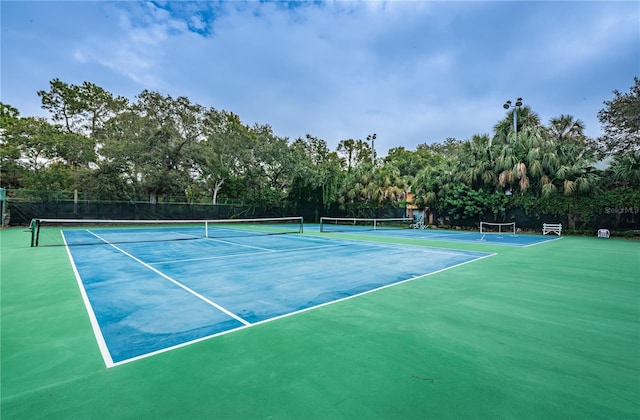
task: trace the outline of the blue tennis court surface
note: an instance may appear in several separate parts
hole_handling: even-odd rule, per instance
[[[488,233],[484,234],[477,231],[458,231],[431,229],[387,228],[373,229],[369,227],[361,226],[342,226],[334,227],[330,225],[325,228],[325,232],[329,235],[336,232],[393,237],[426,240],[446,241],[476,243],[484,243],[494,245],[525,247],[560,239],[562,238],[555,235],[549,236],[532,234],[494,233]],[[320,228],[311,227],[304,227],[309,231]]]
[[[248,237],[204,238],[181,241],[145,242],[75,246],[67,248],[106,366],[113,366],[220,334],[236,330],[396,284],[492,255],[488,253],[362,242],[296,234]],[[69,230],[63,232],[67,243],[83,242],[82,235],[94,235],[88,230]]]

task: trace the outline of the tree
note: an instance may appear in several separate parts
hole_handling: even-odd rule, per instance
[[[51,112],[53,121],[60,123],[62,130],[66,135],[60,138],[59,151],[59,157],[66,161],[73,169],[74,198],[77,202],[78,186],[78,170],[82,167],[87,168],[89,164],[96,161],[96,151],[100,148],[97,143],[97,135],[99,131],[103,130],[105,122],[123,110],[127,104],[127,99],[120,97],[116,98],[111,94],[95,84],[86,81],[80,86],[63,82],[56,78],[50,82],[50,91],[43,90],[36,92],[41,98],[43,108]]]
[[[493,143],[504,144],[517,141],[514,131],[514,116],[517,119],[517,135],[520,136],[524,133],[526,128],[541,127],[541,122],[539,116],[528,106],[524,106],[517,109],[517,116],[514,115],[513,111],[508,111],[504,119],[494,126],[494,132]]]
[[[67,132],[62,132],[57,138],[55,146],[56,158],[60,160],[66,165],[71,168],[73,175],[74,202],[78,202],[78,190],[80,186],[79,178],[79,171],[85,172],[89,172],[89,166],[96,161],[95,144],[94,140],[83,135]]]
[[[294,157],[295,167],[291,188],[289,194],[289,200],[301,207],[311,207],[315,209],[328,209],[332,202],[336,199],[341,179],[340,159],[336,153],[329,150],[326,141],[307,134],[304,139],[298,138],[290,146]]]
[[[80,86],[63,82],[57,78],[50,82],[50,91],[41,90],[36,93],[41,97],[42,107],[50,111],[54,122],[61,122],[66,131],[87,136],[93,139],[102,127],[103,123],[126,108],[128,102],[126,98],[114,96],[102,88],[92,83],[86,81]]]
[[[584,123],[581,120],[577,119],[570,115],[561,115],[558,117],[550,119],[548,132],[552,139],[558,143],[571,142],[585,144],[587,139],[584,133],[585,127]]]
[[[391,164],[387,164],[375,171],[375,177],[374,179],[377,186],[374,197],[376,200],[379,207],[383,207],[389,205],[396,205],[402,200],[406,198],[405,194],[408,188],[407,184],[401,175],[401,171],[395,166]]]
[[[551,138],[546,142],[549,150],[546,158],[542,160],[542,165],[546,166],[544,171],[550,176],[544,179],[545,183],[542,192],[548,197],[550,189],[549,185],[555,185],[551,190],[559,190],[565,195],[572,195],[577,193],[588,194],[599,188],[600,178],[594,166],[595,160],[594,150],[590,146],[587,138],[584,134],[584,124],[569,115],[561,115],[560,117],[551,119],[548,132]]]
[[[407,150],[403,147],[396,147],[389,150],[387,155],[383,160],[384,165],[391,164],[400,170],[400,176],[409,178],[406,179],[411,179],[417,175],[422,169],[428,166],[436,166],[442,159],[442,157],[437,155],[425,148],[418,147],[416,151]]]
[[[0,102],[0,182],[3,187],[15,188],[20,186],[24,177],[23,173],[24,169],[20,163],[21,154],[17,142],[8,141],[12,126],[19,120],[19,113],[17,109],[7,104]]]
[[[21,116],[20,115],[18,109],[7,104],[0,102],[0,130],[4,129],[12,122]]]
[[[446,164],[435,168],[427,167],[420,171],[414,180],[411,189],[414,194],[414,198],[413,203],[420,208],[434,208],[439,206],[439,201],[442,197],[444,192],[450,188],[452,179],[451,173],[448,169]]]
[[[342,187],[340,190],[338,201],[341,207],[352,214],[363,217],[371,217],[370,210],[374,208],[380,209],[389,206],[396,206],[400,201],[405,199],[405,193],[408,187],[400,175],[400,171],[392,165],[388,164],[374,171],[371,170],[371,166],[363,165],[346,174]]]
[[[143,118],[140,133],[135,133],[142,146],[141,154],[145,159],[141,162],[144,187],[149,194],[151,202],[155,202],[158,194],[177,195],[183,195],[194,182],[191,171],[198,151],[197,143],[203,139],[203,132],[202,125],[204,110],[202,106],[191,103],[187,97],[172,98],[171,96],[145,90],[138,96],[138,100],[132,109]]]
[[[441,143],[437,143],[428,144],[424,143],[417,146],[417,152],[420,153],[425,152],[431,155],[435,156],[439,156],[445,159],[450,159],[454,157],[458,154],[460,148],[463,142],[462,140],[458,140],[450,137]]]
[[[95,181],[94,189],[100,192],[102,197],[114,197],[111,199],[121,199],[123,194],[129,200],[139,200],[143,195],[147,175],[145,166],[149,157],[149,151],[153,146],[145,140],[151,131],[150,124],[147,118],[134,111],[130,110],[119,114],[107,122],[104,130],[100,135],[104,144],[100,151],[101,157],[96,175],[109,175],[105,177],[98,177]],[[114,186],[128,186],[122,189],[122,194],[111,195],[114,191]],[[114,182],[117,177],[118,182]]]
[[[15,174],[19,174],[20,178],[15,183],[22,187],[33,189],[46,189],[50,188],[65,189],[71,187],[70,179],[71,169],[60,158],[59,150],[65,133],[60,132],[60,127],[49,124],[45,119],[41,118],[27,117],[29,118],[15,118],[3,128],[1,149],[0,154],[2,158],[3,170],[10,170]]]
[[[630,152],[623,154],[617,154],[614,158],[609,168],[613,173],[614,180],[622,186],[629,186],[637,188],[640,188],[640,152]]]
[[[345,169],[349,172],[353,169],[361,165],[371,161],[371,146],[367,143],[361,140],[346,139],[348,140],[341,140],[337,147],[337,153],[342,158]]]
[[[203,117],[203,108],[183,97],[174,98],[145,90],[138,96],[138,100],[125,112],[119,113],[105,123],[99,136],[105,142],[100,151],[102,157],[99,163],[100,167],[108,165],[109,172],[119,169],[127,184],[131,185],[137,196],[146,195],[151,202],[155,202],[159,194],[177,196],[183,196],[196,182],[193,168],[200,149],[197,143],[203,139],[202,121]]]
[[[504,120],[494,126],[495,134],[492,140],[492,154],[495,160],[495,169],[497,176],[497,188],[506,191],[517,191],[524,195],[532,186],[539,187],[538,182],[543,175],[543,168],[540,162],[540,152],[545,142],[546,133],[540,122],[538,115],[527,106],[519,109],[518,114],[517,136],[513,129],[513,113],[509,112]]]
[[[42,102],[42,107],[50,112],[54,122],[60,122],[67,132],[85,135],[92,138],[96,135],[97,131],[102,128],[103,123],[125,108],[127,104],[127,99],[120,96],[116,97],[99,86],[89,82],[85,82],[80,86],[63,82],[56,78],[49,82],[49,91],[39,90],[38,94]]]
[[[640,152],[640,77],[634,77],[635,84],[630,89],[629,93],[623,94],[616,90],[613,91],[615,98],[609,101],[603,101],[606,107],[598,112],[598,117],[601,123],[604,133],[597,141],[598,148],[601,156],[612,155],[629,152]]]
[[[19,152],[22,164],[30,170],[36,172],[42,169],[51,162],[56,155],[56,147],[60,132],[56,127],[50,124],[43,118],[26,117],[28,118],[18,118],[12,124],[8,125],[3,134],[7,147],[14,148]]]
[[[211,193],[213,204],[217,204],[219,193],[225,183],[229,181],[232,177],[241,175],[244,165],[248,160],[248,154],[251,143],[251,137],[248,127],[244,126],[236,114],[223,111],[219,112],[214,109],[210,109],[205,112],[203,125],[205,138],[201,143],[202,152],[195,160],[197,169],[200,175],[200,179]]]
[[[454,184],[454,177],[459,169],[460,156],[463,146],[466,142],[451,138],[447,138],[442,144],[438,143],[430,144],[422,144],[417,147],[417,153],[431,156],[433,163],[422,168],[411,181],[410,188],[413,193],[413,204],[432,213],[434,209],[442,209],[442,201],[446,192],[450,190]]]
[[[458,168],[455,179],[475,189],[488,188],[493,191],[497,178],[495,171],[495,166],[491,152],[491,141],[488,135],[474,135],[471,140],[462,143],[458,156]]]
[[[291,185],[295,163],[287,138],[282,138],[274,135],[272,129],[269,125],[261,125],[255,124],[250,130],[252,140],[250,158],[247,176],[251,187],[250,194],[253,199],[267,206],[279,205],[286,196]]]
[[[484,190],[475,190],[464,184],[459,184],[454,186],[444,194],[442,206],[446,213],[455,220],[466,221],[474,220],[479,221],[487,217],[491,214],[497,220],[504,216],[508,199],[503,193],[495,193]]]

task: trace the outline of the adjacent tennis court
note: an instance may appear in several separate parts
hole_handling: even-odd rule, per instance
[[[146,234],[158,226],[139,227],[125,235],[126,226],[49,228],[58,242],[76,242],[76,246],[47,246],[45,228],[40,246],[30,247],[30,233],[19,229],[0,230],[1,259],[1,415],[3,419],[134,418],[279,418],[480,419],[599,418],[631,419],[640,417],[640,241],[568,236],[530,246],[507,246],[491,241],[428,240],[389,234],[319,232],[317,227],[305,225],[303,233],[283,234],[272,226],[250,226],[251,236],[187,224],[162,230],[172,240],[151,240]],[[406,235],[430,233],[407,229]]]
[[[527,234],[517,233],[515,223],[493,224],[481,225],[481,231],[461,230],[447,230],[421,227],[415,228],[413,219],[389,219],[383,220],[360,218],[345,218],[323,217],[320,226],[311,228],[316,229],[328,234],[335,233],[347,233],[365,235],[384,236],[429,241],[447,241],[477,243],[482,242],[495,245],[525,247],[531,246],[563,238],[553,235]]]

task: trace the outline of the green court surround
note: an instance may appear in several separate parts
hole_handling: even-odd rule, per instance
[[[1,379],[0,419],[265,419],[502,419],[640,419],[640,241],[573,237],[521,249],[478,244],[400,240],[395,242],[493,252],[498,255],[380,291],[204,341],[189,346],[109,369],[104,366],[64,247],[29,248],[29,234],[20,229],[0,230]]]

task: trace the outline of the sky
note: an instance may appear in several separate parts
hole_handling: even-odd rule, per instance
[[[597,114],[615,96],[613,92],[628,93],[640,71],[640,1],[588,1],[305,1],[301,2],[253,1],[170,2],[104,1],[0,1],[0,101],[18,109],[21,116],[51,116],[42,106],[37,91],[47,90],[55,77],[68,84],[94,83],[116,96],[123,96],[133,101],[144,89],[175,97],[184,96],[203,106],[233,112],[247,125],[270,124],[275,135],[293,140],[308,134],[326,141],[333,151],[342,139],[362,139],[376,133],[375,150],[381,156],[397,146],[413,151],[419,144],[441,142],[448,138],[469,139],[475,134],[493,134],[493,127],[513,110],[504,110],[503,103],[521,97],[545,125],[552,118],[568,114],[585,123],[587,136],[598,137],[602,133]]]

